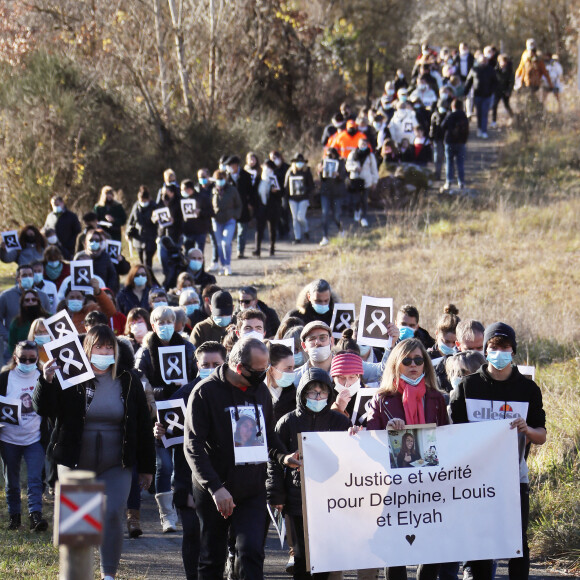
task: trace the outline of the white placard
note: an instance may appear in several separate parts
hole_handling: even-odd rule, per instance
[[[195,219],[197,216],[197,204],[195,199],[189,198],[182,198],[181,201],[181,208],[184,221],[185,220]]]
[[[358,331],[357,332],[357,343],[363,345],[369,345],[375,347],[379,347],[390,349],[392,344],[392,338],[388,336],[387,324],[392,322],[393,312],[393,298],[378,298],[367,296],[363,296],[361,302]]]
[[[184,425],[186,408],[184,400],[182,398],[178,399],[173,399],[162,401],[156,401],[157,414],[158,420],[163,426],[166,432],[162,439],[165,448],[179,444],[183,444],[184,440]]]
[[[308,565],[310,572],[365,569],[405,565],[519,557],[522,549],[517,431],[510,429],[509,421],[490,421],[474,424],[462,424],[436,428],[435,438],[422,453],[436,458],[438,465],[418,465],[407,468],[392,468],[391,463],[392,450],[388,431],[363,431],[353,437],[344,432],[305,433],[301,435],[303,506]],[[328,530],[332,530],[332,542],[328,542]]]
[[[297,176],[290,176],[289,181],[289,196],[291,197],[302,196],[306,194],[305,189],[305,184],[304,177],[301,175]]]
[[[71,290],[78,290],[82,291],[93,290],[90,281],[93,277],[93,260],[79,260],[70,262],[71,280]]]
[[[162,378],[166,384],[170,384],[174,383],[183,385],[187,383],[187,371],[185,351],[185,345],[158,347],[160,368]]]
[[[78,332],[67,310],[63,309],[44,321],[44,325],[46,328],[48,333],[54,341],[55,340],[70,335],[78,335]]]
[[[283,513],[274,508],[268,504],[267,507],[270,518],[275,528],[281,544],[281,549],[285,548],[284,547],[284,542],[286,534],[286,530],[285,519]]]
[[[357,393],[352,418],[352,424],[362,426],[366,425],[366,422],[370,408],[371,403],[375,395],[379,389],[378,387],[374,388],[366,387],[358,390]]]
[[[518,365],[517,367],[520,373],[535,382],[535,366]]]
[[[232,434],[232,441],[234,449],[235,464],[256,463],[264,463],[268,461],[268,454],[265,424],[262,405],[257,405],[259,416],[257,419],[254,405],[231,407],[230,411]]]
[[[57,363],[59,367],[56,371],[56,375],[63,390],[64,390],[95,377],[94,373],[77,335],[66,335],[61,338],[50,342],[44,345],[48,360],[53,359],[57,359]]]
[[[110,240],[106,240],[106,250],[111,260],[115,264],[119,264],[119,258],[121,255],[122,248],[122,244],[120,241]]]
[[[5,425],[17,426],[22,424],[21,411],[22,413],[21,400],[19,399],[14,399],[3,396],[0,396],[0,424]]]
[[[332,318],[330,326],[332,331],[331,335],[335,338],[341,338],[344,331],[345,330],[352,327],[356,317],[355,303],[336,303],[334,307]]]
[[[291,349],[292,353],[293,354],[294,354],[295,348],[295,344],[294,339],[290,338],[286,339],[271,339],[268,341],[272,344],[281,344]]]
[[[15,230],[11,231],[5,231],[0,234],[5,245],[7,251],[12,250],[22,250],[19,240],[18,232]]]
[[[335,159],[328,158],[324,158],[322,163],[323,167],[322,176],[324,179],[335,178],[337,175],[339,165],[339,161]]]
[[[156,216],[157,224],[162,227],[166,226],[167,224],[171,224],[173,220],[172,219],[170,211],[168,207],[163,207],[157,209],[152,212],[152,216]]]

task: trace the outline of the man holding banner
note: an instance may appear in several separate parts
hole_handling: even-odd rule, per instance
[[[453,390],[450,403],[452,423],[461,423],[508,419],[512,419],[511,428],[518,430],[518,439],[522,528],[523,556],[509,560],[509,580],[527,579],[529,574],[529,550],[527,538],[527,530],[529,515],[529,483],[525,452],[530,443],[541,445],[546,442],[545,413],[543,408],[541,391],[535,382],[523,376],[512,362],[512,355],[516,353],[517,346],[515,330],[501,321],[486,327],[484,335],[484,349],[488,363],[483,365],[478,372],[464,378],[457,388]],[[469,562],[474,580],[481,578],[491,579],[491,560]]]

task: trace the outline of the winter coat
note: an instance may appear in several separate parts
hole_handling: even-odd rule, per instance
[[[76,239],[82,228],[77,215],[73,212],[65,208],[62,213],[49,212],[42,230],[54,229],[59,242],[63,250],[63,257],[66,259],[71,259],[75,252],[75,245]]]
[[[542,84],[542,79],[546,80],[550,88],[552,88],[551,80],[542,58],[527,50],[525,50],[521,57],[520,63],[516,71],[515,76],[520,79],[522,86],[536,90],[540,88]]]
[[[228,184],[235,187],[239,195],[240,203],[240,213],[235,219],[241,223],[246,223],[251,220],[255,205],[255,197],[256,191],[252,183],[251,175],[244,169],[240,168],[237,179],[235,181],[231,175],[228,178]],[[221,220],[215,220],[224,223],[229,220]],[[215,212],[215,202],[213,206]],[[215,198],[215,189],[214,191],[214,200]]]
[[[509,61],[504,69],[498,65],[496,66],[495,71],[497,83],[496,84],[496,95],[509,97],[513,90],[515,78],[514,79],[513,67],[511,61]]]
[[[184,451],[193,474],[193,485],[201,489],[214,493],[224,486],[233,497],[235,503],[263,494],[267,471],[267,463],[235,464],[233,432],[230,411],[234,406],[261,406],[265,421],[264,425],[270,460],[282,463],[287,452],[276,433],[273,413],[271,396],[265,384],[250,386],[244,391],[231,384],[226,378],[226,365],[222,365],[194,388],[188,402],[185,423]]]
[[[495,94],[497,86],[497,80],[494,68],[487,64],[480,64],[472,68],[467,78],[465,85],[465,91],[467,94],[473,85],[474,91],[474,96],[481,98],[490,98]]]
[[[345,130],[338,133],[331,138],[328,143],[328,147],[333,147],[338,151],[340,158],[347,159],[350,153],[356,149],[361,138],[367,138],[366,134],[358,130],[354,135],[350,135],[347,130]]]
[[[305,327],[311,321],[322,321],[330,326],[331,321],[334,308],[334,300],[332,297],[329,304],[329,310],[324,314],[320,314],[316,313],[312,306],[312,304],[308,301],[302,306],[288,312],[284,318],[295,317],[302,319]]]
[[[229,183],[221,190],[215,187],[212,193],[212,204],[215,221],[220,224],[224,224],[231,220],[239,220],[242,215],[243,210],[241,197],[237,188],[233,185]]]
[[[453,111],[447,115],[441,124],[441,130],[443,131],[445,144],[464,144],[467,142],[469,135],[469,121],[464,111],[458,111]]]
[[[14,250],[8,250],[4,247],[0,249],[0,260],[5,263],[9,263],[16,262],[19,266],[32,264],[37,261],[43,261],[44,249],[33,244],[28,246],[28,244],[20,250],[12,249]]]
[[[401,394],[399,391],[380,394],[376,394],[371,403],[367,420],[367,430],[383,430],[387,428],[388,421],[394,418],[401,419],[407,423]],[[425,418],[425,423],[434,423],[438,426],[449,425],[449,418],[447,412],[446,404],[442,393],[435,389],[431,389],[427,388],[423,401]]]
[[[108,228],[105,228],[108,232],[113,240],[121,241],[121,228],[127,221],[127,216],[122,204],[116,201],[112,201],[110,204],[100,205],[98,204],[94,206],[94,211],[97,215],[99,222],[107,222],[105,216],[108,215],[112,216],[114,220]]]
[[[304,386],[296,391],[296,409],[282,417],[276,425],[276,430],[283,445],[291,453],[298,450],[298,437],[300,433],[313,432],[347,431],[351,424],[349,419],[341,413],[330,408],[334,400],[335,390],[331,390],[327,404],[318,414],[305,406]],[[302,504],[300,474],[296,469],[283,468],[278,462],[270,461],[268,465],[268,479],[266,484],[268,501],[271,505],[284,505],[284,513],[295,516],[302,516]]]
[[[119,276],[108,254],[104,249],[99,254],[88,254],[93,263],[93,274],[101,278],[104,282],[106,287],[112,290],[116,294],[119,289]],[[83,258],[79,258],[75,256],[75,259],[85,259]]]
[[[94,388],[94,381],[90,380],[64,390],[60,386],[56,375],[49,384],[41,374],[32,397],[34,409],[39,415],[50,419],[55,425],[51,441],[53,457],[56,463],[72,468],[78,465],[80,458],[82,439],[87,408],[87,388]],[[131,468],[136,465],[138,473],[155,474],[155,456],[152,423],[143,388],[138,372],[133,369],[134,357],[130,345],[122,341],[118,341],[119,349],[119,357],[117,363],[117,378],[121,384],[124,406],[122,452],[122,464],[124,468]]]
[[[306,166],[301,170],[295,169],[292,165],[285,176],[284,187],[290,200],[298,202],[300,201],[309,200],[312,196],[314,192],[314,182],[310,168]],[[291,177],[303,177],[303,194],[292,193],[296,191],[290,187]]]
[[[435,142],[442,142],[444,139],[444,133],[441,126],[448,113],[447,111],[440,113],[437,109],[431,117],[431,121],[429,135],[430,139]]]
[[[198,185],[195,186],[194,193],[188,198],[181,198],[184,199],[195,200],[197,209],[199,210],[199,215],[195,218],[183,220],[183,224],[182,233],[187,236],[192,236],[208,234],[211,230],[211,217],[213,216],[212,199],[212,187],[202,188]]]
[[[414,137],[414,128],[419,125],[415,112],[413,109],[405,107],[400,107],[394,114],[388,126],[390,132],[393,139],[398,146],[400,144],[403,138],[407,138],[411,144]]]
[[[131,240],[136,250],[143,249],[148,252],[153,252],[156,248],[157,225],[151,221],[153,211],[158,207],[152,200],[147,207],[143,207],[137,202],[133,205],[127,226],[127,235]]]
[[[149,294],[152,289],[150,286],[146,286],[143,290],[141,301],[134,292],[133,289],[127,286],[123,286],[117,295],[116,299],[119,311],[126,315],[134,308],[144,308],[145,310],[149,310]]]
[[[364,152],[357,148],[349,154],[346,164],[346,170],[349,171],[351,179],[363,179],[364,181],[365,189],[372,189],[378,182],[378,170],[375,155],[371,152],[370,148],[365,152]]]

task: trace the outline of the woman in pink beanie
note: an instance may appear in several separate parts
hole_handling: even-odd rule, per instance
[[[353,412],[357,391],[365,386],[362,382],[363,371],[362,358],[358,354],[350,352],[340,352],[333,357],[330,371],[330,375],[333,380],[334,387],[338,394],[336,401],[332,404],[332,409],[340,412],[350,418]]]

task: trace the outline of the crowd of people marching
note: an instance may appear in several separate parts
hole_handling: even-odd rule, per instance
[[[11,531],[21,527],[20,467],[26,460],[29,528],[42,533],[49,525],[42,515],[43,493],[51,493],[59,476],[71,469],[92,469],[106,485],[106,513],[100,563],[102,578],[115,578],[121,554],[124,524],[133,539],[143,534],[140,517],[141,494],[154,493],[163,532],[175,532],[180,520],[183,531],[183,563],[187,579],[221,579],[227,563],[228,577],[263,578],[264,546],[268,525],[267,502],[285,515],[291,552],[287,569],[297,580],[307,578],[297,442],[298,433],[317,430],[358,432],[351,420],[357,391],[372,386],[379,387],[364,425],[366,429],[403,429],[406,424],[470,422],[465,400],[477,399],[525,402],[528,416],[512,422],[525,444],[542,444],[547,436],[540,389],[512,364],[517,348],[516,333],[508,324],[461,320],[454,305],[447,306],[432,335],[420,325],[416,306],[402,305],[386,331],[393,340],[392,350],[357,344],[358,320],[335,342],[330,326],[336,297],[327,281],[317,279],[298,292],[296,309],[280,314],[260,300],[256,288],[248,286],[231,293],[218,286],[214,273],[231,274],[232,240],[237,233],[237,256],[244,258],[249,221],[256,219],[255,256],[259,256],[267,224],[272,256],[277,236],[292,228],[296,244],[311,236],[306,212],[316,186],[306,158],[298,152],[287,165],[281,152],[272,151],[265,163],[249,152],[244,165],[236,154],[221,158],[218,170],[199,169],[196,180],[177,182],[174,172],[167,169],[161,189],[154,195],[143,185],[128,216],[111,187],[104,187],[93,211],[78,218],[57,194],[42,229],[29,223],[20,230],[17,250],[1,245],[0,260],[17,263],[15,285],[0,294],[0,335],[5,366],[0,375],[0,396],[21,401],[21,422],[0,428],[0,447]],[[341,213],[347,200],[359,224],[367,226],[368,193],[378,182],[381,168],[390,171],[403,160],[420,166],[434,159],[436,173],[446,162],[446,185],[450,187],[456,158],[460,185],[464,184],[463,163],[472,105],[477,112],[479,137],[487,137],[487,113],[502,100],[510,115],[509,97],[514,84],[510,60],[489,46],[473,55],[465,44],[459,50],[423,48],[408,81],[400,70],[373,108],[354,115],[345,103],[323,133],[324,155],[316,167],[323,217],[321,245],[328,243],[330,215],[341,232]],[[69,314],[95,377],[63,390],[55,373],[62,365],[44,352],[52,340],[44,321],[61,310]],[[157,420],[157,403],[176,399],[186,402],[184,446],[164,447],[167,426]],[[515,78],[532,92],[536,89],[536,67],[556,96],[560,76],[547,72],[530,40]],[[510,560],[510,578],[527,578],[529,563],[526,534],[529,507],[527,471],[521,455],[521,491],[524,556]],[[187,384],[168,382],[163,370],[161,347],[184,347]],[[72,289],[70,261],[90,260],[94,268],[89,290]],[[459,562],[421,565],[418,578],[458,578]],[[491,561],[463,562],[464,578],[492,578],[495,570]],[[123,228],[139,262],[108,253],[108,241],[122,241]],[[268,454],[256,462],[241,461],[243,448],[263,446]],[[205,270],[204,249],[208,236],[213,246],[211,266]],[[407,578],[404,566],[385,570],[389,579]],[[152,267],[156,252],[163,269],[163,283],[159,283]],[[377,578],[378,570],[358,570],[359,578]],[[401,451],[400,463],[411,462],[412,454]],[[182,201],[196,201],[185,214]]]

